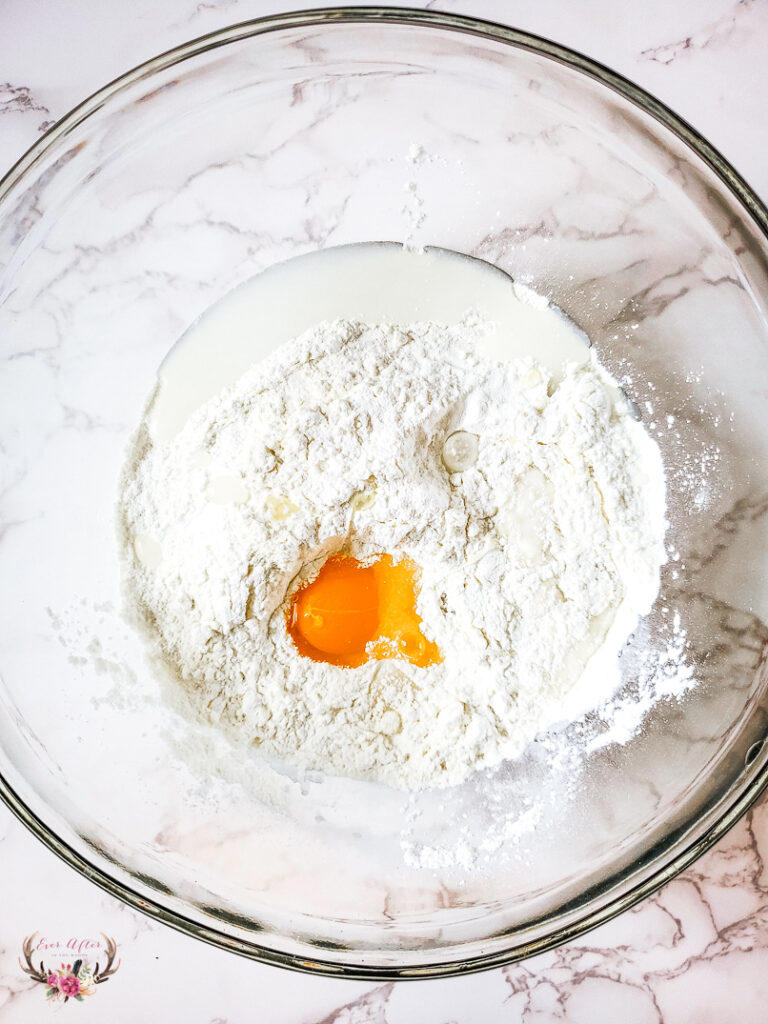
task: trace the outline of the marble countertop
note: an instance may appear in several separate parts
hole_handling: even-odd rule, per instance
[[[135,913],[74,873],[28,834],[3,807],[0,813],[0,1021],[36,1023],[57,1012],[114,1023],[156,1020],[233,1024],[254,1020],[338,1024],[465,1024],[478,1021],[658,1024],[749,1024],[767,1019],[768,973],[768,801],[766,797],[708,855],[644,903],[580,941],[514,966],[462,979],[385,985],[314,978],[280,971],[213,949]],[[575,4],[560,0],[411,0],[412,5],[492,18],[549,37],[591,55],[646,87],[688,120],[717,146],[763,197],[768,197],[768,124],[764,115],[768,86],[765,41],[768,37],[768,0],[650,0],[643,4],[612,0]],[[129,8],[100,0],[5,0],[0,11],[0,168],[6,169],[48,126],[82,98],[129,67],[184,40],[237,21],[302,5],[274,0],[134,0]],[[45,1005],[44,990],[21,973],[17,959],[25,936],[36,931],[46,937],[115,935],[123,965],[110,984],[75,1008]]]

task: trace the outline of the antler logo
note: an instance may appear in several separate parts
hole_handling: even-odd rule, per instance
[[[49,1000],[66,1002],[72,999],[79,1001],[95,992],[96,986],[105,982],[118,970],[121,960],[115,961],[117,946],[115,940],[101,933],[104,941],[72,940],[64,944],[47,942],[42,939],[35,943],[38,933],[36,932],[25,939],[22,947],[24,962],[19,958],[19,966],[32,980],[46,986],[46,996]],[[41,949],[52,952],[58,959],[64,950],[65,957],[71,956],[74,950],[76,954],[69,963],[65,960],[58,965],[47,967],[42,956],[39,960],[39,967],[35,967],[33,960],[35,953],[40,953]],[[91,957],[79,955],[84,947],[95,951]]]

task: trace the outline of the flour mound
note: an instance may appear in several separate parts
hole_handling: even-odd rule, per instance
[[[251,369],[196,412],[172,442],[154,446],[146,426],[140,430],[125,474],[120,510],[129,598],[198,712],[282,759],[311,768],[411,788],[456,784],[472,771],[515,756],[580,693],[582,703],[598,703],[617,679],[604,671],[658,591],[665,525],[663,468],[656,444],[631,416],[613,380],[595,359],[568,366],[559,380],[532,359],[501,363],[479,354],[480,324],[398,326],[342,321],[320,324]],[[407,556],[422,569],[417,605],[424,634],[441,648],[442,663],[422,669],[400,660],[374,661],[350,670],[300,657],[286,630],[285,614],[292,593],[332,554],[341,551],[362,559],[383,553]],[[478,435],[477,463],[462,473],[448,474],[442,459],[444,440],[457,429]]]

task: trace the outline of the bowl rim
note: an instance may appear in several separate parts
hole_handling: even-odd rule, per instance
[[[681,836],[671,857],[622,893],[613,896],[595,910],[584,909],[578,918],[533,941],[523,941],[492,953],[425,964],[382,966],[303,956],[277,950],[226,933],[166,907],[107,873],[55,833],[0,773],[0,799],[33,835],[78,873],[125,904],[181,932],[212,945],[267,964],[311,974],[369,981],[413,980],[461,975],[511,964],[572,941],[627,910],[667,883],[718,842],[750,808],[768,785],[768,742],[751,747],[744,771],[728,796],[722,797],[708,815],[711,820],[697,837]],[[243,39],[285,29],[351,23],[430,27],[476,36],[544,56],[581,73],[622,96],[664,126],[706,164],[740,203],[768,244],[768,208],[740,174],[704,136],[657,98],[619,73],[573,49],[534,34],[488,20],[437,11],[404,7],[350,6],[299,10],[242,21],[189,40],[137,65],[98,89],[53,124],[11,167],[0,180],[0,213],[15,188],[54,146],[113,97],[135,83],[197,55]],[[637,862],[620,873],[626,879],[639,870]]]

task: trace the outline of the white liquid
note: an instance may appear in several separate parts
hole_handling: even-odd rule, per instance
[[[328,248],[272,266],[228,294],[196,321],[170,350],[159,369],[159,386],[148,419],[151,437],[158,444],[172,439],[196,409],[280,345],[324,320],[357,319],[368,322],[387,321],[407,324],[422,320],[454,325],[472,309],[495,325],[483,344],[484,354],[503,361],[530,355],[557,373],[567,363],[587,360],[589,340],[576,326],[538,294],[512,281],[504,272],[483,261],[443,249],[412,252],[395,243],[371,242]]]

